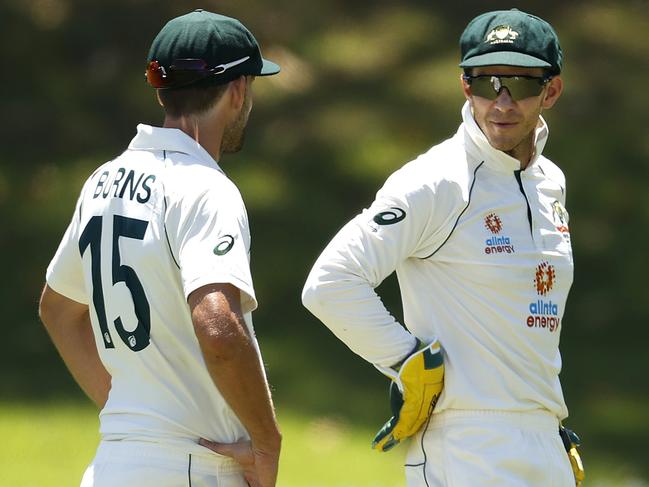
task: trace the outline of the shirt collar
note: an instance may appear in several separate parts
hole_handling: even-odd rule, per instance
[[[520,169],[520,161],[502,151],[493,148],[478,125],[473,116],[469,102],[467,100],[462,109],[462,113],[463,123],[461,128],[465,133],[477,149],[479,153],[478,157],[484,159],[486,164],[499,169],[508,171]],[[541,115],[535,131],[535,149],[531,160],[527,167],[529,168],[533,167],[540,156],[548,139],[549,131],[547,124]]]
[[[137,129],[137,133],[130,143],[127,149],[134,150],[144,150],[159,151],[178,152],[189,155],[196,159],[203,164],[214,167],[223,172],[211,155],[195,140],[190,137],[180,129],[156,127],[144,124],[138,124]]]

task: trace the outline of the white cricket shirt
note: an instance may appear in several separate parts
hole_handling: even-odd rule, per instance
[[[100,431],[104,440],[133,439],[187,443],[189,448],[201,437],[223,442],[232,442],[247,437],[247,433],[212,381],[205,365],[193,327],[187,296],[196,289],[209,283],[229,283],[241,289],[241,302],[244,318],[252,334],[251,312],[257,306],[249,265],[250,235],[245,207],[238,190],[208,153],[195,141],[179,130],[139,125],[137,134],[123,154],[97,169],[84,185],[73,218],[47,271],[47,284],[56,291],[78,302],[89,304],[91,321],[101,360],[112,377],[112,386],[107,403],[100,414]]]
[[[491,147],[473,118],[467,102],[462,111],[464,121],[455,136],[438,145],[394,173],[379,192],[373,204],[345,226],[328,245],[314,265],[303,290],[303,303],[355,352],[376,365],[387,367],[397,362],[412,350],[416,337],[427,343],[437,336],[443,348],[446,368],[445,386],[435,411],[450,409],[488,409],[514,411],[545,409],[564,419],[567,412],[558,376],[561,366],[559,340],[565,304],[574,275],[565,199],[565,180],[561,170],[541,154],[549,132],[542,118],[536,131],[535,154],[527,168],[521,171],[519,161]],[[373,289],[396,269],[400,286],[406,331],[388,312]]]

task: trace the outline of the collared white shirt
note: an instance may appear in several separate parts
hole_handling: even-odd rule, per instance
[[[108,400],[100,415],[100,430],[104,439],[137,439],[175,441],[194,445],[200,436],[229,443],[247,437],[247,433],[214,384],[206,368],[193,327],[187,298],[192,291],[211,283],[229,283],[239,288],[244,319],[252,332],[251,312],[257,305],[249,265],[250,235],[245,207],[238,190],[204,149],[180,130],[139,125],[137,134],[123,154],[98,168],[84,184],[71,222],[47,271],[47,284],[56,291],[78,302],[89,304],[93,329],[101,360],[113,378]]]
[[[564,308],[572,280],[573,267],[565,202],[565,181],[561,170],[541,154],[549,132],[542,118],[535,133],[535,155],[526,169],[521,171],[519,161],[490,146],[465,104],[462,123],[456,135],[399,169],[387,180],[371,207],[352,220],[336,235],[317,260],[304,286],[303,303],[355,352],[377,366],[388,367],[404,357],[414,346],[414,336],[426,342],[438,338],[444,350],[446,374],[444,391],[435,409],[489,409],[513,411],[547,409],[561,418],[568,416],[558,376],[562,364],[558,346]],[[405,329],[386,310],[374,290],[393,270],[397,273],[402,297]]]

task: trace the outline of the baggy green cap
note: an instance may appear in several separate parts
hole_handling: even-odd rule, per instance
[[[549,23],[538,17],[515,9],[483,13],[473,19],[467,26],[460,38],[461,58],[460,67],[465,68],[493,65],[501,65],[527,67],[536,67],[548,69],[552,74],[560,74],[562,67],[562,52],[556,32]]]
[[[259,46],[253,35],[241,22],[236,19],[199,9],[190,13],[170,20],[157,35],[152,44],[147,59],[147,79],[155,88],[172,88],[183,87],[200,82],[213,85],[227,83],[243,75],[265,76],[278,73],[281,69],[277,64],[262,58]],[[204,61],[205,69],[196,69],[196,61]],[[182,71],[183,76],[174,76],[174,72]]]

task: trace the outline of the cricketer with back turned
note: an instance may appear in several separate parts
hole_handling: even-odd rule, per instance
[[[255,78],[279,73],[279,66],[263,58],[253,34],[238,20],[199,9],[169,21],[154,38],[147,61],[146,76],[165,112],[164,127],[138,125],[137,133],[123,154],[99,167],[85,182],[67,230],[47,271],[47,282],[41,298],[40,313],[47,330],[74,378],[100,409],[101,440],[95,457],[83,476],[81,487],[275,487],[281,439],[250,315],[257,305],[249,264],[251,239],[245,205],[237,188],[220,167],[222,155],[240,151],[252,105],[252,85]]]

